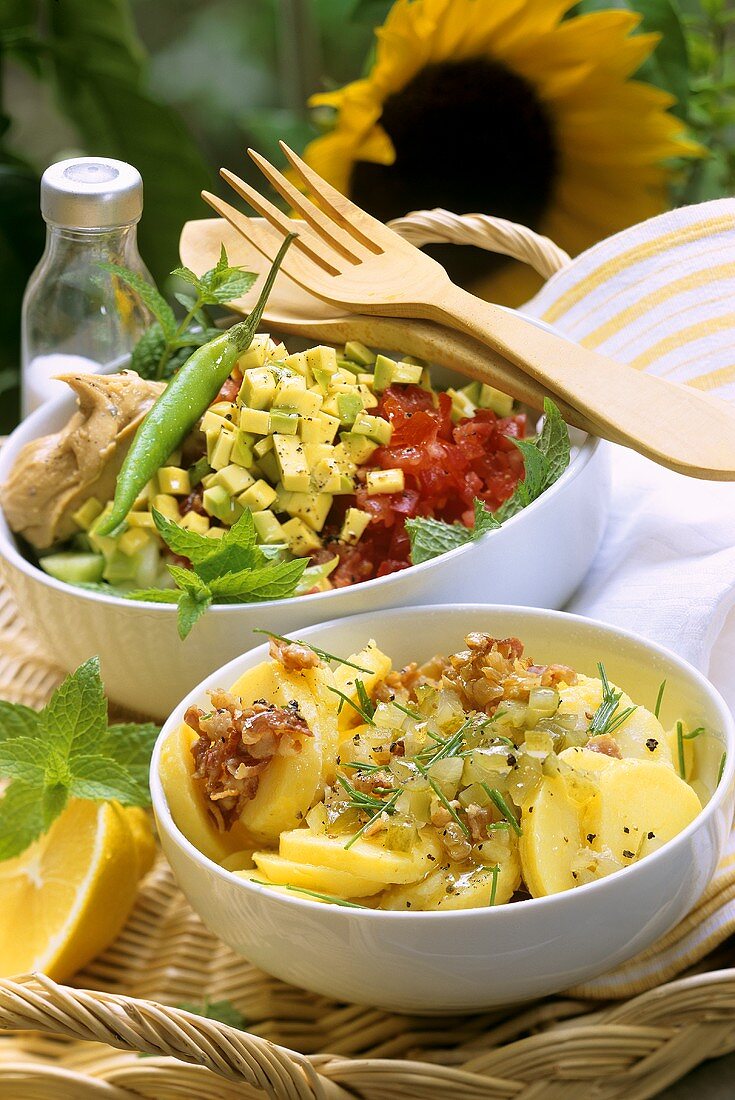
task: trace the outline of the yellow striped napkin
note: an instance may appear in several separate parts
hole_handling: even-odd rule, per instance
[[[601,242],[553,276],[524,310],[551,323],[571,339],[635,367],[735,400],[735,199],[724,199],[667,213]],[[593,568],[570,605],[569,609],[632,629],[680,653],[705,671],[718,670],[715,682],[735,709],[735,683],[725,658],[735,652],[735,485],[697,482],[658,467],[631,452],[613,446],[613,490],[609,526]],[[697,963],[735,931],[735,833],[721,863],[698,907],[663,939],[616,970],[569,992],[592,999],[626,998],[663,983]]]

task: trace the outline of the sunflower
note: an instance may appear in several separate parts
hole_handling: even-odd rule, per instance
[[[460,212],[482,211],[530,225],[575,255],[611,233],[661,212],[667,207],[668,158],[697,155],[699,147],[685,139],[683,124],[668,112],[674,100],[665,91],[629,78],[656,47],[659,35],[633,33],[641,18],[630,11],[610,10],[563,19],[574,0],[396,0],[384,25],[378,28],[375,55],[369,75],[338,90],[313,97],[311,104],[335,109],[335,127],[306,146],[305,160],[339,189],[384,221],[413,209],[439,206]],[[527,268],[478,250],[442,245],[432,251],[448,268],[452,277],[498,301],[517,305],[538,289],[539,282]]]

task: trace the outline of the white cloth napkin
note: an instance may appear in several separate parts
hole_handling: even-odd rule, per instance
[[[735,200],[729,199],[680,209],[626,230],[589,250],[552,278],[525,308],[578,342],[639,368],[735,400]],[[567,608],[635,631],[668,647],[708,674],[735,710],[735,483],[703,482],[670,472],[626,449],[611,444],[613,477],[610,515],[603,542],[592,568]],[[601,999],[629,997],[668,980],[705,956],[735,930],[735,833],[712,882],[696,909],[662,940],[618,969],[571,991],[574,995]]]

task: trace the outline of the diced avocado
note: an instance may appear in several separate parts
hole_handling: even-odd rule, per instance
[[[150,542],[153,537],[150,532],[142,528],[131,528],[122,535],[118,542],[118,549],[124,554],[128,556],[133,556],[143,549]],[[176,518],[180,518],[177,509]]]
[[[205,535],[209,533],[210,527],[209,518],[191,510],[181,520],[180,525],[183,529],[191,531],[195,533]]]
[[[157,473],[159,485],[161,493],[176,496],[188,496],[191,491],[191,486],[188,471],[175,467],[170,466],[160,468]]]
[[[416,384],[420,381],[423,370],[422,366],[416,364],[412,364],[405,361],[401,361],[395,365],[392,382],[395,384]]]
[[[362,369],[361,365],[348,359],[338,358],[337,363],[338,370],[350,372],[355,377]]]
[[[483,383],[481,387],[478,403],[481,408],[490,409],[496,413],[499,417],[506,417],[511,415],[513,410],[513,398],[509,395],[505,394],[491,386]]]
[[[330,374],[335,372],[337,368],[337,359],[335,347],[320,345],[307,350],[306,355],[307,362],[315,377],[317,369],[328,371]]]
[[[268,352],[267,346],[265,342],[256,342],[254,339],[249,348],[238,358],[237,363],[239,368],[244,375],[247,370],[260,367],[264,365]]]
[[[297,492],[305,492],[309,490],[310,484],[310,473],[302,442],[298,437],[275,434],[273,437],[276,456],[280,473],[280,479],[287,490]]]
[[[403,491],[405,486],[403,469],[388,469],[386,470],[372,470],[367,472],[366,477],[368,495],[389,494]]]
[[[231,432],[221,431],[218,436],[208,455],[209,463],[214,470],[218,471],[230,464],[235,440],[235,436]]]
[[[379,402],[372,391],[371,388],[363,383],[358,383],[357,391],[362,400],[363,407],[366,409],[372,408],[377,406]]]
[[[346,513],[340,533],[340,539],[349,543],[355,543],[359,540],[371,521],[370,515],[356,508],[349,508]]]
[[[352,425],[358,415],[364,408],[363,402],[361,394],[352,392],[354,393],[342,393],[337,395],[336,399],[339,418],[341,423],[345,425]]]
[[[270,483],[275,484],[280,480],[280,468],[277,459],[275,449],[271,449],[268,453],[264,455],[258,460],[257,467],[251,467],[252,471],[258,470]],[[285,438],[297,438],[295,437],[282,437]]]
[[[275,544],[282,543],[286,541],[283,535],[281,525],[272,511],[268,509],[253,512],[253,521],[258,539],[259,543],[270,544]]]
[[[351,475],[356,474],[357,466],[347,448],[341,442],[332,448],[330,457],[336,465],[340,473],[345,473]],[[367,437],[356,437],[363,438],[368,442]]]
[[[204,491],[202,503],[205,510],[209,515],[215,517],[227,525],[232,525],[242,514],[243,509],[230,495],[223,485],[214,485]],[[193,513],[187,513],[186,519]]]
[[[339,420],[340,413],[338,401],[338,394],[332,393],[324,400],[321,409],[322,413],[333,417]]]
[[[481,383],[477,381],[473,381],[460,388],[458,392],[465,394],[475,405],[479,404],[481,389]]]
[[[294,409],[278,408],[271,408],[270,413],[270,428],[271,432],[289,435],[296,435],[298,428],[299,413]]]
[[[253,446],[253,438],[250,433],[238,429],[235,440],[231,453],[231,462],[243,467],[250,467],[254,461]]]
[[[243,407],[240,411],[240,428],[245,431],[258,435],[266,435],[269,433],[270,415],[268,411]]]
[[[275,486],[277,497],[276,501],[273,506],[273,510],[280,513],[288,511],[290,501],[294,494],[288,491],[283,486],[279,481]]]
[[[476,411],[476,407],[473,401],[464,393],[456,390],[452,388],[448,388],[446,392],[450,398],[452,403],[451,414],[452,420],[456,422],[461,419],[474,417]]]
[[[358,486],[357,478],[348,474],[340,473],[339,487],[332,489],[333,495],[350,495],[354,494]]]
[[[87,531],[94,521],[103,512],[103,505],[94,497],[89,497],[72,516],[73,521],[83,530]]]
[[[155,509],[167,518],[175,521],[179,521],[180,515],[178,502],[174,496],[164,493],[159,493],[153,499],[152,504]]]
[[[300,438],[306,443],[329,443],[333,441],[340,424],[339,418],[321,412],[316,416],[302,416],[299,426]]]
[[[312,416],[317,414],[322,407],[322,394],[314,393],[296,385],[295,382],[304,382],[300,377],[286,383],[281,383],[277,390],[274,405],[279,408],[293,409],[302,416]]]
[[[147,528],[151,530],[155,530],[155,523],[152,514],[146,511],[134,512],[129,513],[126,520],[127,524],[131,527]]]
[[[135,555],[126,555],[117,548],[106,558],[102,575],[103,579],[114,585],[132,581],[135,576],[136,559]]]
[[[332,505],[332,495],[322,492],[311,492],[307,493],[292,493],[286,510],[290,515],[299,518],[313,530],[317,532],[322,530]]]
[[[202,457],[188,469],[190,484],[194,489],[210,471],[210,467],[206,457]]]
[[[376,358],[374,366],[374,374],[373,387],[376,392],[381,392],[387,388],[392,383],[397,363],[393,360],[386,356],[378,354]]]
[[[367,436],[351,432],[341,432],[340,437],[341,441],[347,455],[356,465],[363,465],[367,462],[379,445]]]
[[[358,364],[365,366],[372,366],[376,360],[376,355],[370,348],[358,341],[348,341],[345,345],[345,357]]]
[[[256,482],[249,471],[238,465],[231,464],[216,473],[211,483],[213,485],[220,485],[224,487],[230,496],[236,496],[252,486]]]
[[[227,416],[223,416],[210,409],[204,414],[200,426],[200,430],[208,437],[210,432],[213,431],[217,433],[221,430],[235,431],[238,425],[239,418],[236,408],[232,406],[232,411]]]
[[[272,435],[264,437],[254,444],[253,449],[256,458],[261,459],[268,453],[273,450],[273,439]]]
[[[244,507],[248,507],[254,512],[261,511],[271,506],[277,498],[276,490],[265,480],[260,479],[238,496],[238,503]]]
[[[294,517],[281,526],[281,532],[293,554],[297,556],[304,556],[321,547],[321,540],[301,519]]]
[[[392,426],[390,422],[381,417],[373,416],[363,412],[356,419],[352,427],[352,432],[357,434],[364,435],[378,443],[386,446],[390,441],[392,434]]]
[[[279,362],[284,361],[288,356],[288,352],[284,343],[281,341],[278,343],[273,345],[270,349],[268,355],[270,360],[275,360]]]
[[[427,364],[426,360],[414,356],[408,355],[403,357],[402,362],[421,366],[422,368],[426,368]]]
[[[319,493],[332,493],[338,491],[340,483],[341,471],[333,457],[328,457],[323,459],[312,469],[311,474],[313,484]]]
[[[39,560],[40,567],[49,575],[59,580],[70,584],[87,583],[93,583],[101,581],[104,567],[104,557],[100,554],[86,553],[62,552],[45,556]]]
[[[258,410],[270,408],[276,389],[276,380],[272,371],[265,367],[257,367],[245,371],[238,397],[239,404]]]
[[[312,370],[315,381],[323,395],[327,395],[330,391],[331,382],[332,376],[334,372],[317,366]]]
[[[300,352],[291,355],[287,355],[283,361],[285,365],[297,374],[303,376],[308,382],[310,369],[305,352]]]
[[[374,388],[374,375],[370,373],[359,373],[357,376],[358,385],[367,387],[372,392]]]
[[[330,443],[304,443],[304,451],[308,465],[312,468],[317,465],[322,459],[333,456],[334,448]]]

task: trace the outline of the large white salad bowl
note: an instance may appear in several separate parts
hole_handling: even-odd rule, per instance
[[[571,464],[559,480],[538,500],[483,539],[421,565],[352,587],[275,602],[213,606],[197,624],[184,643],[178,638],[175,607],[140,603],[70,586],[47,575],[24,556],[0,511],[0,571],[14,593],[19,608],[52,658],[70,672],[92,655],[99,655],[107,694],[114,703],[133,711],[161,718],[205,675],[261,641],[253,629],[264,626],[281,633],[364,611],[440,602],[489,601],[561,608],[587,572],[602,538],[609,500],[609,446],[572,429],[575,451]],[[72,394],[51,400],[16,428],[0,450],[0,485],[6,480],[25,443],[63,428],[76,408]],[[440,386],[452,385],[460,377],[436,368],[431,375]]]
[[[151,792],[162,846],[182,890],[209,928],[226,943],[261,968],[283,980],[332,997],[409,1013],[472,1011],[549,995],[594,977],[643,950],[672,927],[696,904],[716,867],[731,826],[735,793],[735,723],[723,699],[700,673],[672,653],[633,634],[590,620],[553,611],[514,607],[466,605],[402,609],[334,621],[302,632],[307,641],[344,657],[360,648],[370,636],[393,658],[395,666],[458,649],[471,629],[523,639],[527,653],[540,662],[558,661],[593,676],[601,660],[609,676],[637,702],[653,707],[661,680],[667,681],[660,718],[668,728],[678,719],[707,728],[728,755],[721,781],[698,817],[680,834],[649,857],[604,879],[561,894],[491,908],[437,913],[388,912],[343,908],[280,893],[235,876],[203,856],[179,831],[169,811],[159,775],[161,745],[179,725],[189,704],[207,705],[207,689],[231,686],[244,671],[267,658],[266,646],[245,654],[206,678],[173,712],[162,730],[151,764]]]

